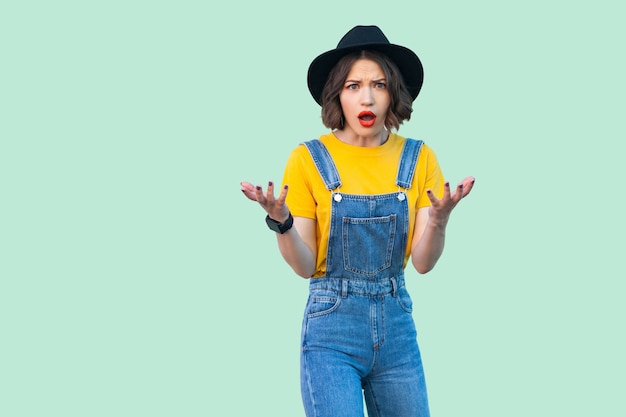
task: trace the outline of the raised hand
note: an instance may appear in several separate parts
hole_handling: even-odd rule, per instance
[[[285,185],[277,198],[275,198],[274,191],[274,184],[270,181],[268,184],[267,191],[264,195],[261,185],[255,186],[248,182],[243,181],[241,184],[241,190],[248,199],[259,203],[271,218],[277,221],[282,222],[286,221],[289,215],[289,210],[285,202],[289,186]]]
[[[460,200],[468,195],[471,191],[475,182],[475,178],[470,176],[466,178],[458,184],[454,193],[451,193],[449,182],[446,182],[444,188],[444,193],[441,199],[437,199],[434,195],[431,190],[427,190],[427,194],[430,200],[431,204],[429,211],[429,216],[431,221],[440,222],[446,224],[452,211],[460,201]]]

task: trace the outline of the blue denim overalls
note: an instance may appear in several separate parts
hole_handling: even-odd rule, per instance
[[[409,227],[408,203],[403,189],[410,188],[422,142],[406,139],[396,178],[399,192],[373,195],[352,195],[339,192],[340,180],[336,167],[325,146],[318,140],[305,142],[332,200],[326,276],[310,279],[310,292],[303,320],[301,362],[301,386],[304,406],[307,417],[363,417],[363,394],[370,417],[428,417],[429,413],[423,369],[412,314],[412,302],[404,284],[403,267]]]

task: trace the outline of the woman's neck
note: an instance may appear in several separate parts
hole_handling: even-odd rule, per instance
[[[344,130],[335,130],[333,133],[340,141],[349,145],[363,147],[375,147],[383,145],[388,140],[389,136],[389,132],[383,129],[378,133],[374,135],[368,136],[362,136],[358,135],[354,132],[343,129]]]

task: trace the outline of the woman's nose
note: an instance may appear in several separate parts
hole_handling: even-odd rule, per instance
[[[361,104],[364,105],[369,105],[373,103],[373,92],[371,88],[365,88],[361,89]]]

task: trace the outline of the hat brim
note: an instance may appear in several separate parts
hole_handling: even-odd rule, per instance
[[[419,58],[414,52],[407,48],[399,45],[391,44],[371,44],[367,45],[360,45],[331,50],[324,53],[315,58],[309,67],[307,77],[308,88],[315,101],[322,106],[322,92],[329,75],[333,68],[342,57],[354,51],[367,50],[372,50],[380,52],[385,55],[395,63],[399,70],[406,86],[413,100],[417,97],[421,89],[423,82],[423,67]]]

